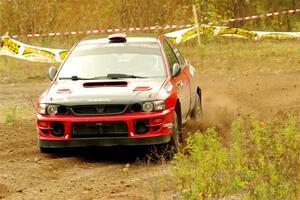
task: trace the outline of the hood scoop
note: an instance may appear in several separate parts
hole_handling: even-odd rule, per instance
[[[107,81],[109,82],[87,82],[82,85],[85,87],[126,87],[128,84],[128,82],[124,81],[111,81],[113,82]]]

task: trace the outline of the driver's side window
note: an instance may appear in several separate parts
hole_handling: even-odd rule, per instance
[[[169,64],[170,70],[170,72],[172,72],[172,68],[175,63],[178,63],[179,65],[179,62],[176,56],[176,55],[173,50],[170,46],[166,40],[164,40],[163,43],[163,47],[165,51],[167,59]]]

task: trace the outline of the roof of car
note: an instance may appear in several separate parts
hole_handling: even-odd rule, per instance
[[[154,37],[127,37],[126,39],[126,43],[158,43],[158,39]],[[109,43],[110,40],[107,38],[102,38],[98,39],[94,39],[86,40],[81,41],[78,45],[96,44],[104,44]]]

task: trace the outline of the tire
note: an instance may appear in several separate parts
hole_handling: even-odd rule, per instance
[[[174,112],[173,119],[174,117],[173,126],[173,131],[170,142],[169,143],[169,144],[171,148],[172,153],[179,153],[181,150],[181,145],[180,128],[178,118],[178,116],[176,112]]]
[[[151,151],[150,157],[154,160],[158,161],[164,159],[165,161],[165,159],[169,160],[173,158],[175,154],[181,152],[181,141],[179,124],[177,114],[174,110],[174,114],[173,131],[171,136],[171,140],[167,143],[162,144],[154,145]]]
[[[196,98],[195,105],[192,111],[191,116],[192,119],[197,121],[201,119],[203,115],[202,104],[201,95],[202,94],[197,92]]]

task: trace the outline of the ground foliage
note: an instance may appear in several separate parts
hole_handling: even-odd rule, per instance
[[[228,145],[224,140],[218,136],[218,132],[214,129],[209,129],[202,133],[196,133],[188,138],[184,153],[178,154],[174,161],[174,171],[179,184],[179,189],[185,199],[197,199],[199,193],[203,193],[211,199],[241,197],[238,199],[261,199],[266,200],[270,199],[279,200],[283,199],[292,200],[299,198],[300,184],[300,126],[295,115],[284,115],[266,122],[258,120],[253,115],[250,119],[244,120],[240,119],[235,121],[232,125],[231,134],[231,140]]]

